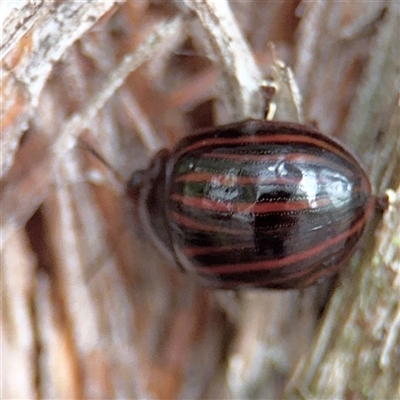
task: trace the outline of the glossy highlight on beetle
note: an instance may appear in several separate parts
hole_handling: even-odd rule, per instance
[[[134,173],[127,187],[127,191],[139,207],[139,215],[146,230],[163,252],[169,254],[182,269],[206,286],[217,288],[259,287],[283,289],[306,287],[336,273],[353,252],[374,209],[375,201],[368,178],[356,159],[338,143],[310,127],[294,123],[250,120],[209,129],[182,139],[171,153],[165,150],[156,157],[148,170]]]

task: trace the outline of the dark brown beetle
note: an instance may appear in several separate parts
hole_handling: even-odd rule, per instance
[[[175,261],[181,269],[191,274],[205,286],[216,288],[261,287],[283,289],[302,288],[316,283],[323,278],[335,275],[353,253],[374,210],[376,198],[372,193],[369,179],[357,160],[337,142],[325,136],[312,127],[295,123],[260,120],[248,120],[243,122],[207,129],[182,139],[171,153],[165,149],[158,153],[148,169],[135,172],[127,184],[127,193],[135,203],[142,225],[161,251]]]

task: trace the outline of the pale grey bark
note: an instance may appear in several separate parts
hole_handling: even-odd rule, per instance
[[[336,398],[399,398],[400,298],[400,208],[397,202],[374,223],[349,267],[343,271],[322,320],[318,320],[318,288],[287,292],[214,293],[199,288],[162,260],[132,220],[129,208],[109,170],[94,157],[76,146],[76,138],[83,138],[125,178],[135,169],[143,168],[159,146],[171,146],[189,131],[191,111],[198,105],[212,100],[216,121],[230,121],[262,114],[258,80],[271,73],[273,58],[267,44],[273,38],[277,56],[293,67],[304,101],[305,121],[316,121],[323,132],[340,138],[356,152],[371,175],[373,186],[380,192],[391,186],[399,199],[400,154],[399,125],[399,5],[395,2],[302,2],[297,8],[285,2],[240,2],[220,3],[205,1],[180,2],[179,11],[168,7],[168,2],[155,9],[144,1],[113,6],[115,2],[13,2],[3,15],[2,146],[4,179],[1,193],[2,289],[1,337],[3,397],[8,398]],[[201,68],[194,74],[180,54],[184,42],[192,42]],[[277,104],[282,116],[287,110],[284,100]],[[296,23],[295,11],[299,20],[296,36],[291,25]],[[20,25],[15,13],[24,18]]]

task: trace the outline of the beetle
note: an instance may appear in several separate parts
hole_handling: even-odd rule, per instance
[[[357,159],[338,142],[324,135],[312,126],[295,123],[253,119],[203,130],[181,140],[172,151],[162,150],[155,156],[148,169],[134,172],[126,185],[127,194],[134,203],[142,226],[161,252],[206,287],[221,289],[233,289],[247,287],[290,289],[307,287],[336,274],[354,252],[377,203],[367,176]]]

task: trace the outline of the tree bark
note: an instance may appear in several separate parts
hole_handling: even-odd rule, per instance
[[[1,219],[2,292],[1,296],[2,396],[6,398],[156,398],[161,399],[268,398],[400,398],[400,146],[399,63],[400,12],[397,2],[217,2],[198,0],[179,3],[121,2],[2,2],[2,160]],[[372,222],[360,248],[329,294],[327,285],[296,291],[214,292],[197,286],[160,256],[135,223],[120,179],[126,180],[133,171],[145,167],[158,148],[170,147],[196,128],[263,114],[259,85],[261,77],[274,75],[270,41],[274,41],[276,56],[292,66],[301,91],[306,121],[317,123],[321,131],[342,141],[361,159],[378,194],[391,187],[394,191],[393,204]],[[288,115],[289,100],[280,98],[277,115]],[[86,149],[89,145],[108,162],[114,172]],[[320,307],[328,301],[322,316]]]

